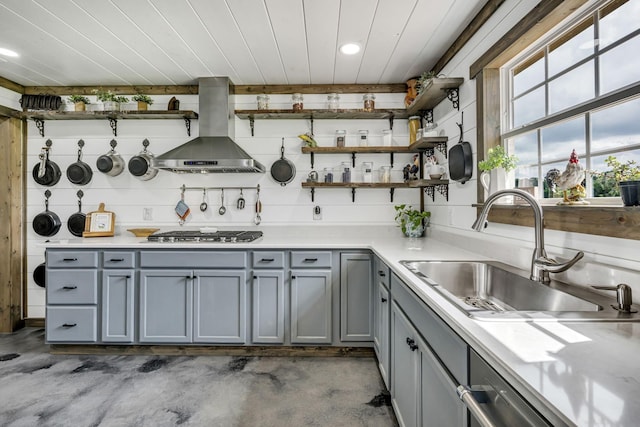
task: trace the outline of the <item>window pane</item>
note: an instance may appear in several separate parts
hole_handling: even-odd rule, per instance
[[[581,66],[556,79],[549,82],[549,113],[551,114],[579,104],[592,98],[595,96],[595,89],[594,66],[593,61],[589,61]]]
[[[615,179],[606,176],[604,177],[593,177],[594,197],[611,197],[620,195]],[[638,163],[640,163],[640,149],[612,154],[622,163],[625,163],[630,160],[634,160]],[[592,170],[599,172],[605,172],[611,169],[606,165],[605,160],[610,154],[592,157]]]
[[[569,159],[573,148],[580,157],[586,153],[584,115],[569,121],[559,123],[541,130],[542,150],[542,156],[541,160],[543,163],[560,159],[566,159],[565,166]]]
[[[549,76],[552,76],[576,63],[594,53],[594,39],[593,24],[589,21],[578,26],[560,39],[559,41],[551,45],[548,57]]]
[[[544,87],[541,87],[522,97],[513,101],[513,126],[517,127],[533,121],[542,117],[545,115],[545,100]]]
[[[628,34],[639,28],[640,18],[640,1],[629,1],[619,6],[617,1],[609,7],[604,8],[601,16],[599,29],[600,35],[600,48],[604,48]],[[610,7],[616,7],[618,8],[609,12]]]
[[[518,159],[518,165],[532,165],[538,163],[537,132],[532,132],[509,139],[506,146],[510,147],[509,152],[515,155]]]
[[[601,110],[594,112],[591,116],[592,138],[592,151],[595,152],[636,144],[640,144],[640,120],[638,120],[638,113],[640,110],[640,97],[636,99]]]
[[[516,187],[536,187],[538,184],[538,166],[520,166],[515,169]]]
[[[526,90],[542,82],[545,78],[544,71],[544,56],[540,53],[514,70],[513,85],[513,95],[517,96]]]
[[[637,52],[640,50],[640,36],[637,36],[632,39],[613,49],[605,53],[600,56],[600,93],[604,94],[627,85],[640,81],[640,57]]]

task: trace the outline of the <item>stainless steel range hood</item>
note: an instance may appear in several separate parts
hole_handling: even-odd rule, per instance
[[[265,172],[265,167],[254,159],[233,141],[235,130],[235,122],[234,104],[231,94],[229,77],[209,77],[199,79],[199,117],[198,122],[199,136],[155,158],[152,165],[156,168],[179,173],[194,173]]]

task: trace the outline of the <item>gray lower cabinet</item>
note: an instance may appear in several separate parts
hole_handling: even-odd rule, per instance
[[[291,273],[291,296],[290,300],[291,312],[290,319],[291,343],[298,344],[314,344],[331,343],[332,337],[332,282],[330,269],[318,270],[293,269]]]
[[[340,253],[340,341],[373,341],[373,301],[374,289],[372,285],[373,262],[371,253]]]
[[[284,270],[254,270],[252,284],[252,342],[262,344],[283,344],[285,339],[285,295]]]
[[[418,347],[416,343],[417,333],[409,321],[395,302],[393,302],[391,312],[392,335],[391,356],[391,389],[392,403],[399,425],[405,427],[414,427],[418,425],[418,420],[419,374],[420,353],[416,351]]]
[[[102,273],[101,311],[102,325],[102,330],[101,341],[112,343],[110,342],[130,343],[134,342],[134,318],[135,308],[134,285],[135,271],[131,269],[127,270],[110,270],[105,269]]]
[[[374,349],[378,360],[378,364],[380,372],[387,389],[391,389],[389,380],[390,366],[390,309],[391,305],[390,298],[389,285],[390,269],[377,256],[374,261],[374,297],[373,306],[374,310],[373,329],[373,335]]]

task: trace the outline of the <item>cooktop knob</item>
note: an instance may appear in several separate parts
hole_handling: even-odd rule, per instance
[[[226,237],[220,237],[220,242],[226,242]]]

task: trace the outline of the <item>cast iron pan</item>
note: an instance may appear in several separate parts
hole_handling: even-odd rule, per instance
[[[40,213],[34,217],[33,224],[34,231],[39,235],[48,237],[56,234],[59,230],[61,226],[61,220],[57,214],[48,210],[48,200],[51,195],[51,191],[47,190],[45,192],[45,211]]]
[[[82,190],[78,190],[77,194],[78,200],[79,211],[73,214],[68,218],[67,223],[67,228],[71,234],[77,237],[82,237],[85,228],[86,216],[82,211],[82,207],[81,200],[84,194]]]
[[[272,164],[271,170],[271,174],[273,178],[283,186],[287,184],[292,181],[295,176],[295,165],[290,161],[284,157],[284,138],[282,138],[281,158]]]
[[[33,278],[36,284],[39,286],[44,288],[46,285],[46,264],[44,263],[40,263],[34,270],[33,274]]]
[[[35,165],[32,172],[32,176],[36,183],[46,186],[54,186],[60,179],[61,175],[61,171],[58,165],[49,159],[49,152],[52,142],[50,139],[45,142],[46,147],[43,147],[39,156],[40,162]]]
[[[462,140],[463,136],[463,129],[462,124],[457,123],[460,129],[460,138],[458,143],[456,144],[449,150],[448,160],[449,168],[449,178],[452,180],[461,182],[463,184],[471,178],[473,170],[473,160],[472,151],[470,143]]]
[[[79,148],[77,161],[68,166],[66,173],[67,177],[71,183],[79,185],[84,185],[88,184],[91,180],[93,173],[91,167],[86,163],[82,161],[82,149],[84,145],[84,142],[81,138],[78,143]]]

